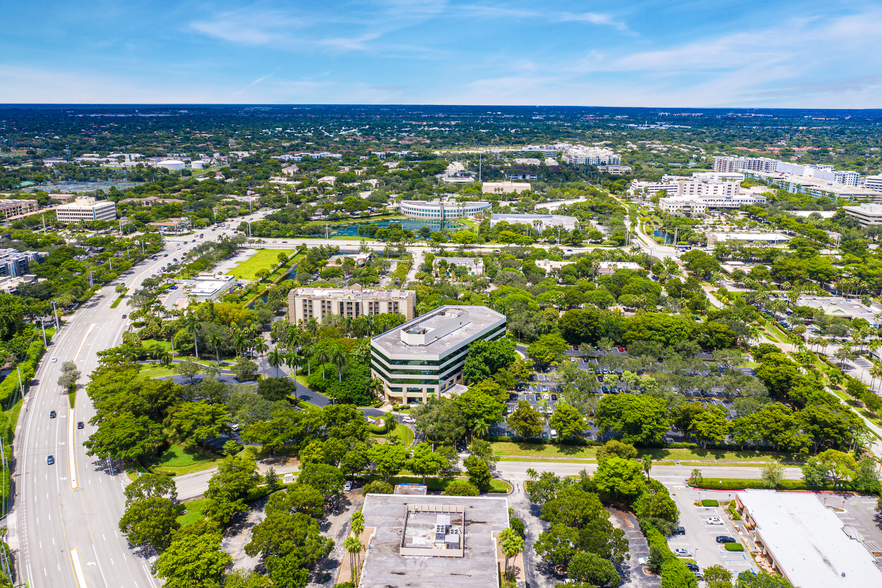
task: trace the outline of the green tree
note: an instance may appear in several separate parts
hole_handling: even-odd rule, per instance
[[[224,588],[272,588],[272,579],[257,572],[247,572],[238,568],[227,575],[223,584]]]
[[[167,420],[168,427],[175,430],[182,440],[195,440],[200,443],[218,436],[226,427],[226,423],[230,421],[230,416],[223,405],[200,402],[185,402],[177,405],[172,409]]]
[[[288,401],[290,396],[296,393],[296,386],[290,378],[286,377],[278,378],[263,378],[258,382],[257,393],[263,398],[269,401]]]
[[[251,379],[257,371],[258,367],[256,363],[243,356],[239,356],[231,369],[239,381],[245,381]]]
[[[761,479],[767,488],[774,488],[778,487],[783,479],[783,473],[784,475],[783,467],[777,462],[772,461],[761,467]]]
[[[663,399],[642,395],[626,394],[621,394],[604,396],[599,403],[595,415],[595,425],[602,431],[615,433],[624,443],[636,443],[662,440],[670,425],[666,403]]]
[[[621,583],[621,579],[613,563],[593,553],[585,552],[579,552],[572,557],[567,570],[568,577],[576,581],[599,587],[616,586]]]
[[[476,456],[469,456],[462,462],[466,469],[470,483],[482,490],[489,490],[492,479],[492,475],[486,461]]]
[[[596,454],[597,461],[601,462],[606,459],[612,457],[618,457],[627,460],[635,459],[637,456],[637,449],[632,445],[615,440],[609,440],[604,445],[597,449]]]
[[[167,498],[173,502],[177,501],[177,489],[172,477],[161,474],[156,474],[148,472],[136,477],[124,490],[127,506],[136,501],[143,500],[154,497],[158,497]]]
[[[704,410],[695,415],[690,425],[689,432],[700,444],[702,448],[706,448],[708,442],[724,442],[729,432],[729,424],[726,417],[726,413],[717,406],[708,410]]]
[[[852,481],[852,486],[855,490],[864,494],[878,494],[880,491],[880,477],[875,460],[870,455],[866,455],[856,463]]]
[[[583,417],[577,409],[567,404],[558,404],[553,414],[549,420],[549,426],[557,431],[564,438],[575,436],[585,430],[587,426]]]
[[[524,551],[524,540],[515,530],[509,527],[502,530],[497,537],[498,544],[505,558],[503,576],[510,577],[509,570],[509,561]]]
[[[470,345],[463,369],[463,377],[467,383],[477,383],[493,376],[496,372],[509,366],[517,359],[514,343],[508,337],[491,341],[480,340],[474,342]]]
[[[401,445],[383,444],[377,444],[370,448],[368,452],[368,456],[375,465],[377,470],[384,476],[384,480],[388,482],[390,476],[394,476],[402,470],[408,462],[409,450]]]
[[[305,587],[309,577],[309,571],[319,561],[330,553],[334,546],[334,540],[323,536],[318,522],[308,515],[301,513],[294,514],[277,512],[267,516],[262,522],[252,528],[251,540],[245,547],[245,553],[252,557],[262,555],[275,585],[296,588]]]
[[[477,496],[481,493],[479,489],[468,481],[458,479],[454,479],[448,483],[443,493],[443,494],[453,496]]]
[[[547,366],[560,360],[568,347],[566,340],[555,334],[546,334],[540,336],[532,343],[527,348],[527,353],[535,362],[541,366]]]
[[[193,385],[195,381],[196,376],[202,372],[204,368],[204,365],[191,361],[182,361],[174,365],[174,372],[186,378],[188,384]]]
[[[412,413],[416,421],[416,427],[425,434],[428,439],[447,444],[451,444],[465,436],[467,431],[467,421],[458,404],[453,400],[446,398],[436,398],[432,397],[429,401],[415,408]]]
[[[694,574],[687,568],[683,562],[677,559],[669,559],[661,566],[661,588],[698,588],[697,580]]]
[[[544,429],[544,419],[543,415],[531,407],[529,403],[525,401],[520,401],[516,410],[510,415],[506,421],[507,426],[513,430],[518,436],[526,438],[538,437]]]
[[[645,489],[646,481],[641,464],[636,461],[612,457],[601,461],[593,478],[598,490],[619,497],[623,496],[629,499],[635,498]]]
[[[84,443],[88,455],[97,457],[101,459],[118,459],[130,462],[142,461],[154,455],[156,451],[165,440],[161,425],[156,423],[146,416],[136,416],[127,412],[122,412],[117,415],[102,419],[97,429]]]
[[[327,464],[319,464],[314,463],[304,465],[298,478],[299,483],[308,485],[314,488],[320,492],[326,501],[336,496],[342,494],[345,479],[341,470],[337,467]]]
[[[134,501],[128,505],[119,523],[119,529],[126,537],[129,542],[135,545],[148,544],[160,553],[170,545],[172,535],[180,526],[177,520],[180,510],[172,500],[159,496],[154,496]]]
[[[222,588],[225,570],[232,562],[232,558],[221,549],[221,537],[219,533],[185,534],[175,539],[168,548],[156,560],[153,566],[153,572],[163,580],[165,588],[192,588],[196,586],[203,588]]]
[[[735,588],[792,588],[791,585],[785,578],[762,571],[756,574],[746,571],[739,574],[736,580]]]
[[[415,446],[413,450],[412,455],[407,462],[407,469],[417,475],[422,476],[423,484],[425,484],[426,476],[433,476],[438,474],[445,462],[444,458],[432,450],[432,446],[428,443],[420,443]]]
[[[703,573],[705,578],[705,584],[706,588],[732,588],[732,576],[731,572],[722,566],[718,565],[714,565],[704,569]]]
[[[205,512],[211,520],[221,524],[226,525],[234,513],[246,510],[247,506],[244,499],[256,486],[259,480],[256,463],[248,453],[225,457],[209,481],[207,491],[205,492],[206,504]]]

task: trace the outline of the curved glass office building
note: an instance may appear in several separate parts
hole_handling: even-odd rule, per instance
[[[487,202],[471,202],[461,203],[449,201],[445,202],[439,199],[429,201],[402,201],[399,205],[400,212],[409,218],[436,221],[440,222],[474,216],[491,211],[491,204]]]
[[[409,403],[424,402],[432,395],[439,397],[455,385],[462,382],[462,371],[469,346],[476,340],[493,340],[503,337],[506,332],[506,316],[483,306],[443,306],[423,316],[403,324],[371,339],[371,375],[382,381],[386,400],[396,403]]]

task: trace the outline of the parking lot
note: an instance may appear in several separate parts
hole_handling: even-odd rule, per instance
[[[692,503],[704,499],[722,501],[734,499],[734,492],[699,491],[685,486],[669,485],[668,488],[680,511],[680,524],[685,530],[685,535],[675,535],[669,538],[669,545],[672,550],[679,549],[689,550],[701,570],[713,565],[722,565],[735,576],[749,569],[758,573],[759,569],[748,552],[726,552],[724,545],[716,541],[717,536],[729,536],[740,542],[744,536],[740,530],[735,528],[724,507],[697,507]],[[721,524],[708,524],[709,517],[716,517],[720,519]]]

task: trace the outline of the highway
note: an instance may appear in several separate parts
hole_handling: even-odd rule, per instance
[[[124,511],[123,480],[110,463],[87,456],[82,443],[95,430],[87,422],[96,414],[84,389],[90,375],[98,366],[97,352],[119,345],[128,321],[122,317],[134,310],[123,302],[115,309],[109,308],[115,298],[114,285],[108,284],[78,310],[55,336],[37,370],[34,382],[25,398],[17,426],[15,439],[16,459],[14,475],[16,494],[8,519],[9,543],[15,553],[19,584],[27,581],[31,588],[157,588],[161,583],[150,575],[148,559],[128,544],[118,531],[118,522]],[[224,234],[231,235],[233,229],[220,229],[206,232],[205,240],[188,237],[169,237],[157,260],[146,260],[119,278],[132,291],[171,260],[163,256],[187,252],[198,244]],[[74,410],[70,409],[68,398],[57,384],[63,362],[74,360],[82,374]],[[82,431],[75,428],[78,421],[86,423]],[[52,466],[46,462],[50,454],[56,460]],[[54,409],[57,418],[49,418]]]

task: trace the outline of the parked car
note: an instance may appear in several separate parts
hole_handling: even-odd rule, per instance
[[[647,557],[638,558],[638,564],[643,565],[647,565],[648,563],[649,558]]]
[[[352,490],[353,486],[353,485],[352,481],[346,481],[344,485],[344,491],[346,491],[347,492]]]
[[[730,543],[735,543],[736,541],[733,537],[729,536],[717,536],[716,538],[716,542],[721,544]]]
[[[724,524],[720,517],[709,517],[706,519],[706,523],[710,525],[722,525]]]
[[[688,569],[693,572],[698,572],[700,571],[700,567],[696,564],[691,562],[686,562],[685,564]]]
[[[681,557],[688,558],[692,557],[692,553],[689,549],[678,548],[673,550],[673,552],[677,557]]]
[[[682,526],[677,526],[676,529],[673,534],[676,535],[684,535],[685,533],[685,528]]]

